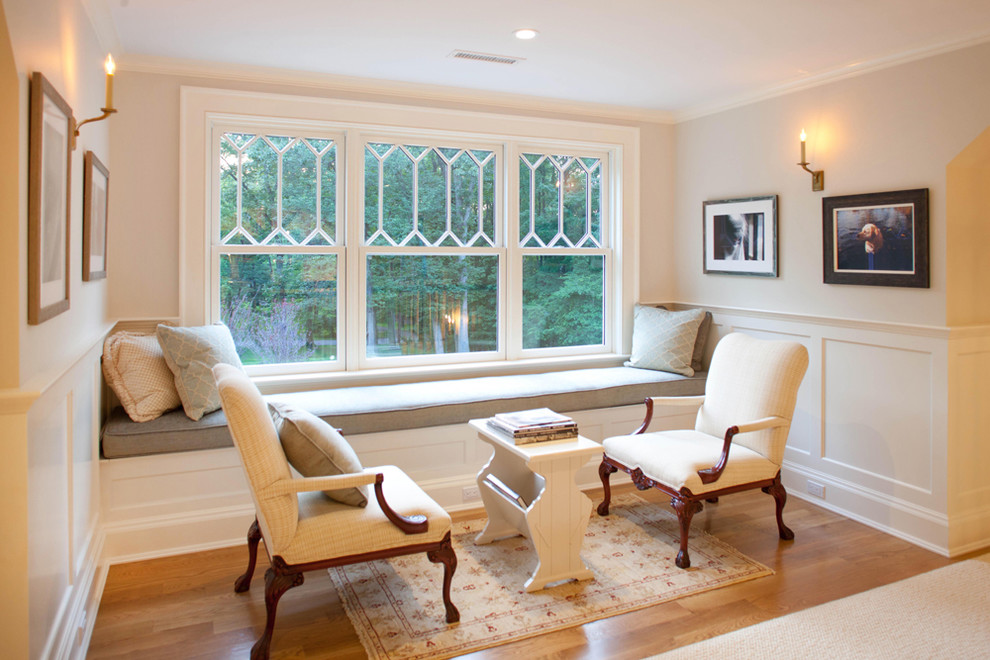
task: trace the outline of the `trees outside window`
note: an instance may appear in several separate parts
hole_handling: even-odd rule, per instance
[[[217,126],[214,131],[215,169],[212,279],[216,287],[216,317],[228,325],[245,365],[325,364],[330,368],[355,368],[404,360],[416,365],[442,360],[504,359],[533,352],[560,351],[570,354],[606,350],[607,298],[613,268],[606,202],[608,153],[520,149],[510,141],[485,145],[466,140],[388,140],[364,138],[358,130],[334,133]],[[363,158],[344,167],[345,143],[358,139]],[[509,162],[517,163],[518,178],[507,176]],[[358,200],[344,195],[343,190],[361,190]],[[355,285],[344,286],[347,275]]]

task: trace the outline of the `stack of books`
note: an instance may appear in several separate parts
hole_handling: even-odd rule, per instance
[[[496,414],[488,420],[489,426],[513,438],[516,445],[555,440],[574,438],[578,436],[578,430],[576,422],[571,418],[557,413],[547,408],[541,408],[516,412]]]

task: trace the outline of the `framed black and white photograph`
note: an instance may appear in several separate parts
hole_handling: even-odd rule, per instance
[[[908,190],[823,198],[824,283],[929,288],[928,189]]]
[[[703,202],[703,269],[705,274],[712,273],[772,277],[777,277],[777,195],[708,201]]]
[[[71,108],[41,73],[32,74],[30,92],[28,235],[28,324],[39,324],[69,309],[71,142],[75,124]]]
[[[108,170],[92,151],[87,151],[84,156],[83,219],[83,254],[82,258],[83,270],[82,277],[85,282],[106,278],[107,232],[109,177]]]

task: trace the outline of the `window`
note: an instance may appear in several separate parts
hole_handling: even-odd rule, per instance
[[[578,128],[566,127],[575,137],[540,138],[535,127],[548,121],[502,118],[503,125],[527,124],[519,137],[467,131],[423,126],[422,117],[400,128],[409,113],[358,104],[333,105],[333,117],[315,117],[320,112],[299,112],[299,120],[259,118],[272,108],[271,117],[293,116],[286,108],[306,102],[265,99],[274,104],[198,115],[206,117],[204,137],[194,137],[197,97],[225,98],[218,90],[192,90],[185,119],[187,150],[199,138],[209,155],[206,171],[188,158],[185,172],[183,321],[195,323],[197,299],[202,301],[205,322],[223,321],[230,327],[242,359],[251,373],[268,375],[489,362],[601,355],[603,360],[620,350],[621,324],[632,303],[622,279],[635,280],[635,262],[621,263],[614,242],[621,234],[622,154],[635,130],[590,124],[591,140]],[[197,192],[192,184],[197,170],[209,181],[198,199],[208,210],[209,225],[196,229]],[[196,232],[208,238],[202,281],[196,273]],[[365,117],[368,107],[386,116]],[[231,95],[231,108],[244,101]]]
[[[373,142],[365,144],[364,171],[364,227],[366,298],[366,354],[367,358],[458,353],[494,353],[498,351],[499,303],[499,252],[496,248],[495,205],[496,150]]]
[[[610,251],[603,249],[601,179],[602,159],[548,154],[522,153],[519,160],[519,245],[523,254],[522,292],[523,296],[522,335],[524,349],[602,345],[604,341],[605,321],[606,259]]]
[[[339,252],[337,234],[337,142],[334,138],[219,130],[217,134],[218,196],[218,231],[215,248],[220,318],[230,329],[244,365],[337,361],[338,275]]]

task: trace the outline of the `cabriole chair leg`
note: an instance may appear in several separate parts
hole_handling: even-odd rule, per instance
[[[244,574],[235,581],[235,592],[242,593],[248,590],[251,582],[256,565],[258,546],[262,537],[257,519],[255,519],[248,531],[247,538],[249,557],[249,564]]]
[[[251,660],[268,660],[277,607],[280,598],[285,592],[294,587],[303,584],[304,580],[303,572],[285,572],[285,565],[280,557],[273,557],[272,567],[267,570],[265,576],[266,586],[265,590],[266,612],[266,626],[263,634],[252,648],[250,656]]]
[[[782,512],[786,503],[787,495],[779,474],[775,478],[772,485],[762,488],[763,492],[770,494],[774,497],[776,506],[776,517],[779,533],[779,537],[783,540],[793,540],[794,536],[794,532],[784,524],[782,517]]]
[[[599,474],[603,487],[603,501],[597,506],[597,513],[601,516],[605,516],[609,514],[609,509],[611,497],[610,486],[610,478],[611,474],[617,471],[617,468],[603,460],[599,467]]]
[[[453,575],[456,569],[457,559],[448,533],[439,549],[427,552],[428,559],[434,563],[443,563],[444,569],[442,595],[446,613],[446,623],[454,623],[459,621],[460,615],[458,610],[451,601],[450,592]]]
[[[700,502],[685,500],[675,497],[671,498],[671,505],[674,509],[678,518],[680,529],[680,548],[675,560],[675,565],[683,569],[690,567],[690,559],[688,548],[689,531],[691,522],[695,513],[702,510],[703,506]]]

